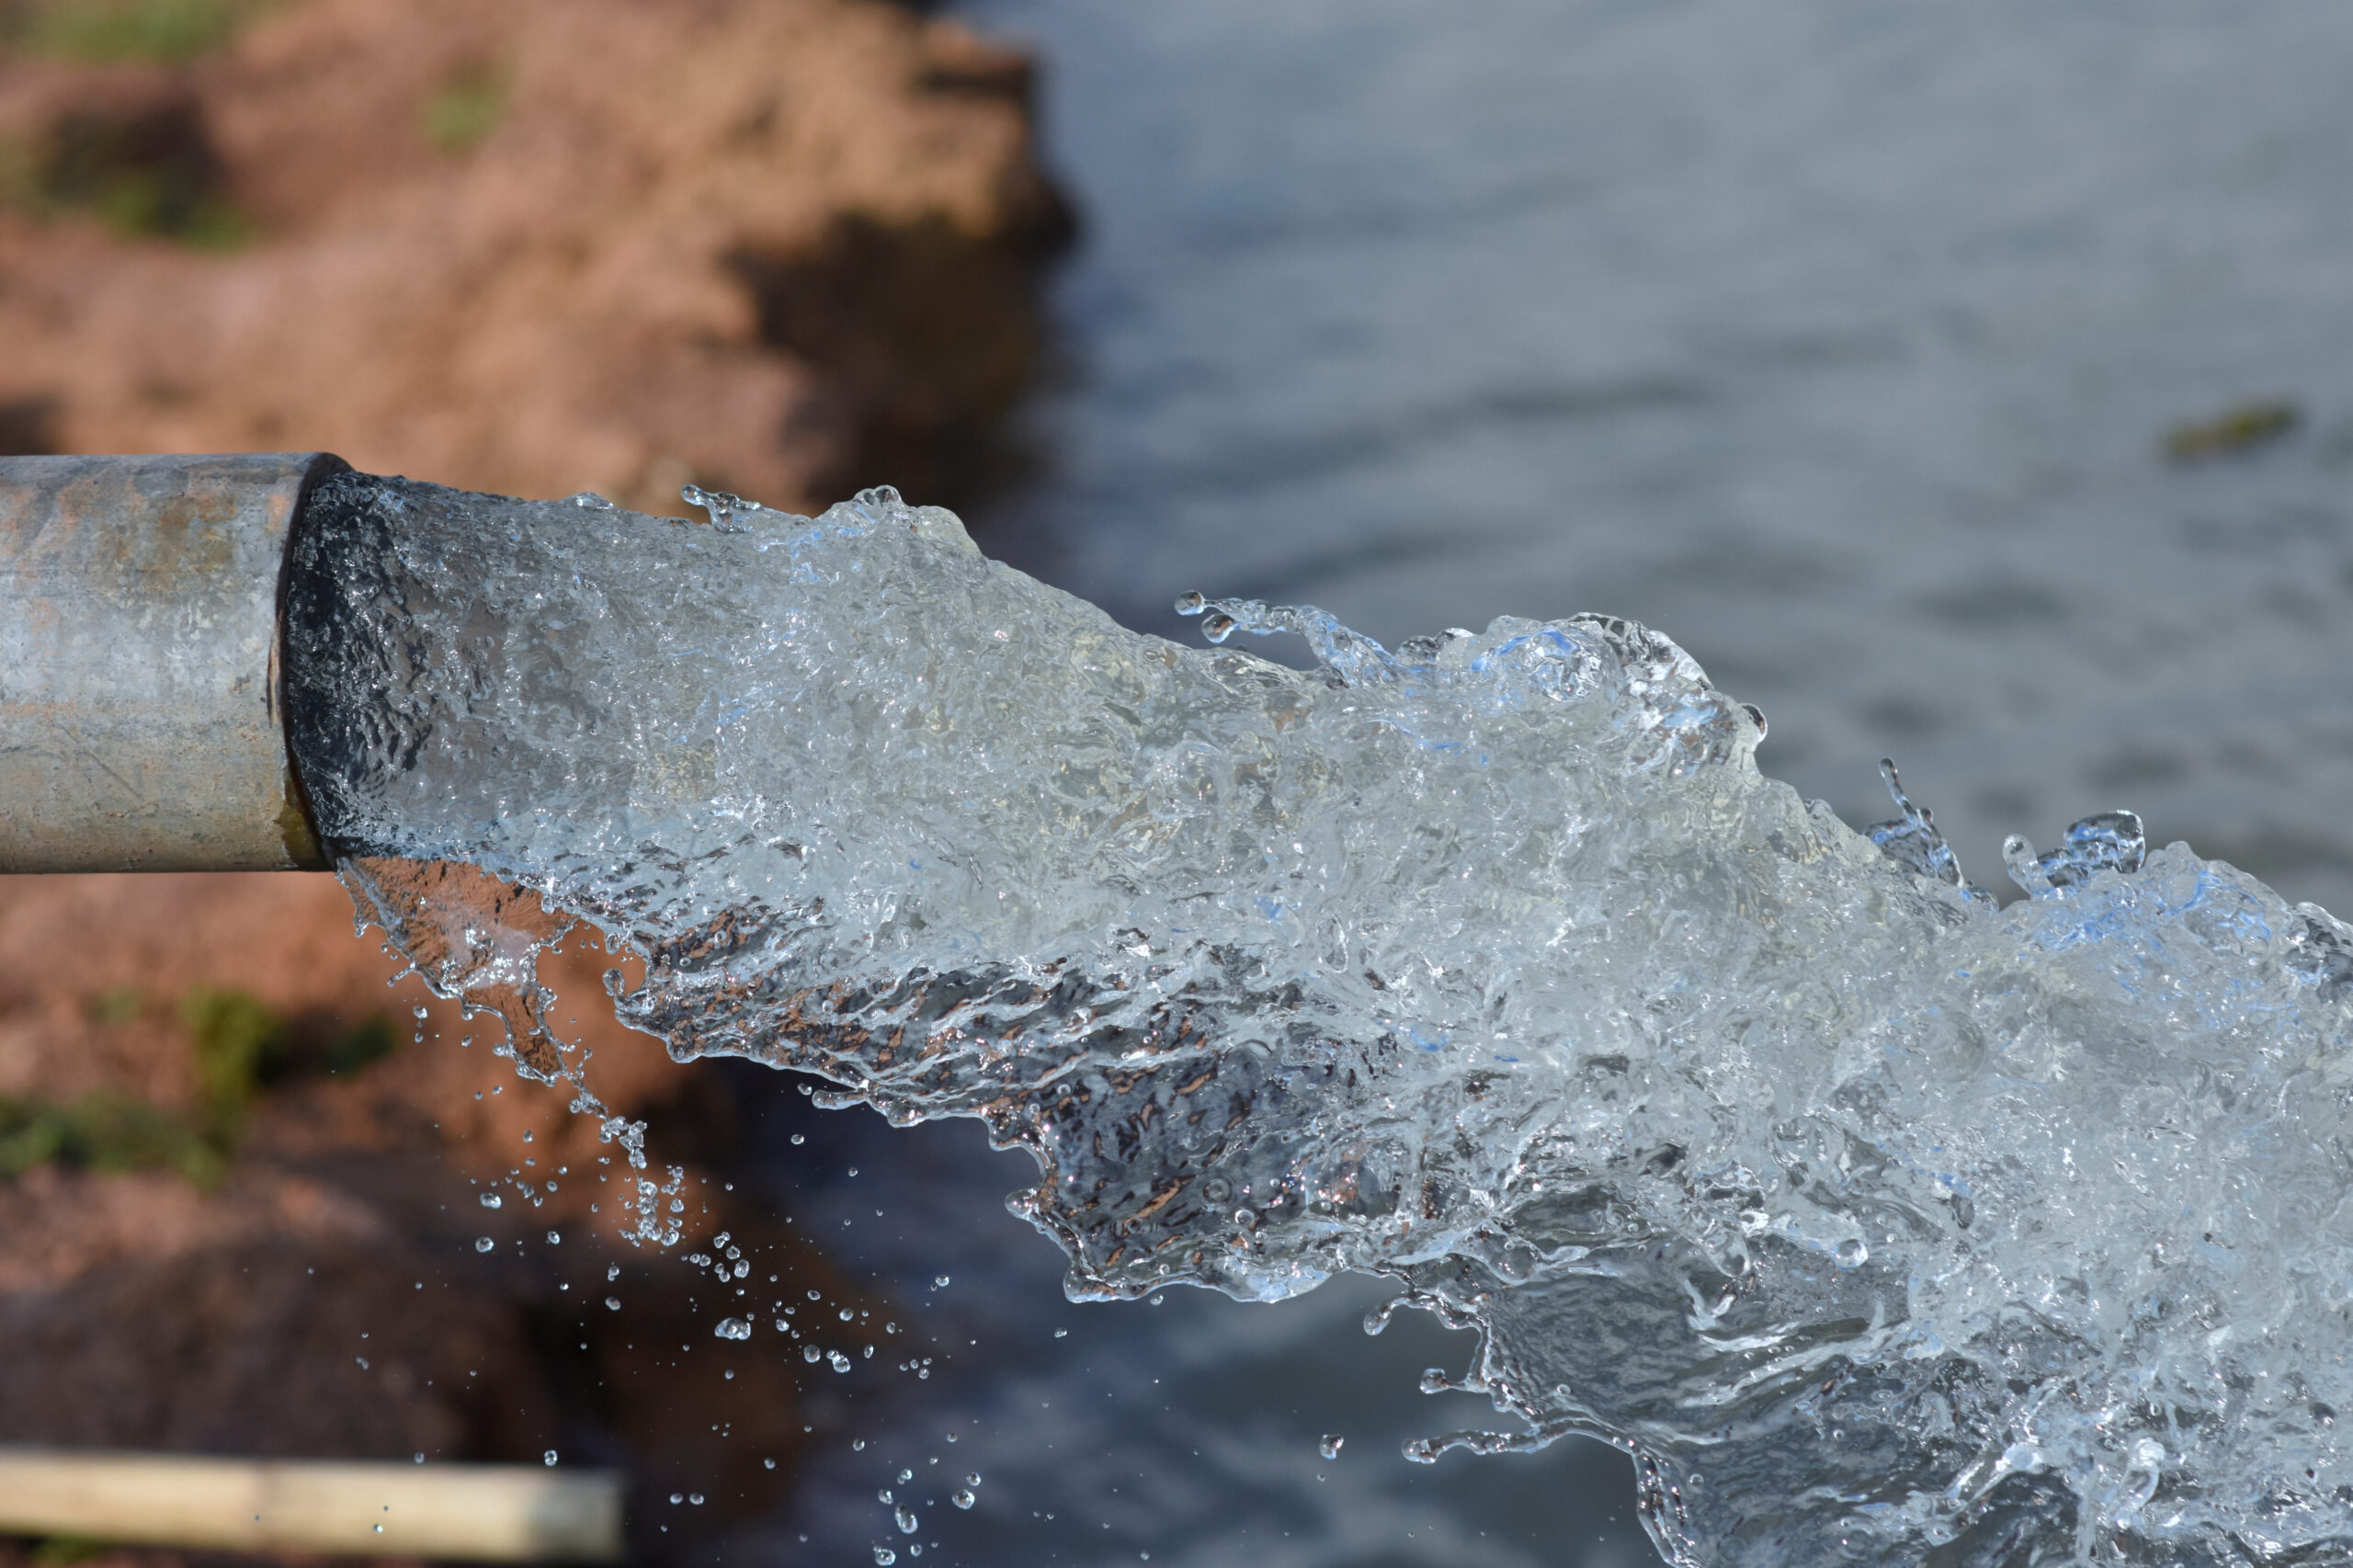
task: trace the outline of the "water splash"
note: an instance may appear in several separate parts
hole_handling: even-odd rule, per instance
[[[708,491],[698,485],[690,483],[681,488],[680,498],[688,504],[704,509],[711,525],[722,531],[735,531],[739,526],[736,521],[737,514],[761,513],[767,510],[761,504],[731,493]]]
[[[1882,757],[1880,766],[1882,780],[1900,812],[1898,819],[1873,824],[1863,830],[1882,853],[1909,873],[1961,890],[1972,900],[1990,908],[1995,903],[1991,894],[1968,882],[1946,840],[1935,826],[1931,811],[1912,801],[1904,792],[1893,760]]]
[[[2138,815],[2126,810],[2096,814],[2077,821],[2065,831],[2062,846],[2038,856],[2025,836],[2012,834],[2004,844],[2004,860],[2009,875],[2020,889],[2036,897],[2078,886],[2104,869],[2131,873],[2141,869],[2146,855],[2145,831]]]
[[[2087,818],[2051,854],[2005,857],[2032,898],[1995,910],[1887,770],[1901,816],[1862,836],[1754,767],[1762,722],[1663,635],[1614,618],[1511,619],[1386,649],[1313,609],[1188,598],[1211,634],[1299,632],[1318,657],[1310,673],[1144,638],[977,553],[951,516],[873,491],[819,517],[730,529],[350,476],[327,482],[289,587],[289,716],[306,787],[357,894],[437,987],[495,1007],[527,1071],[570,1070],[506,913],[587,924],[647,962],[613,1005],[682,1059],[722,1051],[801,1070],[898,1121],[968,1115],[1037,1159],[1040,1183],[1012,1201],[1069,1255],[1072,1296],[1135,1298],[1178,1281],[1271,1300],[1348,1268],[1392,1276],[1405,1303],[1480,1333],[1474,1361],[1429,1386],[1484,1392],[1509,1424],[1416,1445],[1496,1452],[1596,1432],[1636,1456],[1646,1526],[1671,1561],[1725,1564],[2340,1562],[2353,1552],[2353,1475],[2336,1415],[2353,1400],[2353,930],[2178,844],[2145,854],[2133,818]],[[385,872],[451,860],[529,891],[497,916],[451,913],[427,881],[386,897]]]

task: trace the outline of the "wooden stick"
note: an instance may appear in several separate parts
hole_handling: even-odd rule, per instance
[[[0,1532],[251,1552],[280,1551],[499,1561],[546,1560],[608,1562],[621,1557],[622,1479],[617,1472],[519,1466],[235,1460],[193,1456],[0,1448]]]

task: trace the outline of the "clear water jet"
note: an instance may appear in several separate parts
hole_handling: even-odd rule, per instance
[[[581,924],[643,965],[608,975],[616,1009],[684,1058],[727,1052],[800,1071],[898,1121],[972,1116],[1040,1167],[1015,1206],[1067,1253],[1073,1297],[1136,1298],[1178,1281],[1271,1300],[1350,1269],[1396,1278],[1404,1301],[1480,1333],[1474,1363],[1438,1385],[1485,1392],[1509,1425],[1428,1439],[1418,1458],[1600,1435],[1634,1454],[1651,1536],[1674,1561],[1719,1563],[2337,1561],[2353,1551],[2353,1473],[2335,1428],[2347,1399],[2350,929],[2177,844],[2148,854],[2127,812],[2087,818],[2044,855],[2019,840],[2005,860],[2029,898],[1997,909],[1887,772],[1900,816],[1860,835],[1755,768],[1763,723],[1662,634],[1608,617],[1498,621],[1386,648],[1313,609],[1192,599],[1213,640],[1280,631],[1307,638],[1314,671],[1152,640],[979,555],[952,517],[878,490],[810,520],[711,496],[710,525],[352,476],[325,481],[295,543],[288,604],[287,705],[299,770],[347,880],[436,987],[500,1012],[526,1070],[575,1075],[531,974],[537,947]],[[637,1220],[659,1240],[666,1194],[646,1176]]]

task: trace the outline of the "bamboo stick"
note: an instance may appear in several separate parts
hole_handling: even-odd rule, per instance
[[[486,1561],[614,1561],[621,1555],[622,1478],[616,1472],[517,1466],[240,1460],[176,1455],[0,1448],[0,1532],[189,1548],[436,1557]]]

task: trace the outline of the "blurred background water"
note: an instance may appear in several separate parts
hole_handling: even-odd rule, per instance
[[[2353,911],[2353,706],[2341,688],[2353,562],[2353,11],[2319,0],[2216,7],[2180,0],[1867,9],[1819,0],[1492,0],[1472,7],[1367,0],[1137,6],[1097,0],[971,0],[961,14],[1040,49],[1050,147],[1086,226],[1056,295],[1064,370],[1029,411],[1036,479],[972,518],[986,549],[1149,630],[1192,640],[1167,606],[1182,589],[1319,604],[1384,641],[1495,616],[1610,611],[1663,628],[1773,722],[1759,765],[1859,824],[1889,814],[1873,765],[1893,754],[1975,878],[2010,897],[1997,846],[2013,831],[2048,846],[2069,819],[2116,805],[2299,896]],[[1378,1288],[1342,1284],[1271,1310],[1176,1290],[1162,1305],[1061,1306],[1056,1256],[996,1205],[1025,1171],[964,1127],[892,1131],[868,1117],[824,1117],[745,1076],[768,1108],[774,1191],[790,1212],[912,1301],[941,1348],[932,1381],[844,1389],[863,1449],[827,1452],[773,1544],[850,1562],[879,1543],[947,1563],[1595,1564],[1645,1562],[1625,1460],[1597,1445],[1412,1468],[1397,1439],[1477,1420],[1477,1402],[1413,1392],[1421,1366],[1461,1367],[1469,1346],[1418,1319],[1370,1341],[1355,1326]],[[903,1537],[876,1494],[905,1468],[922,1528]],[[970,1470],[985,1477],[969,1514],[947,1497]]]

